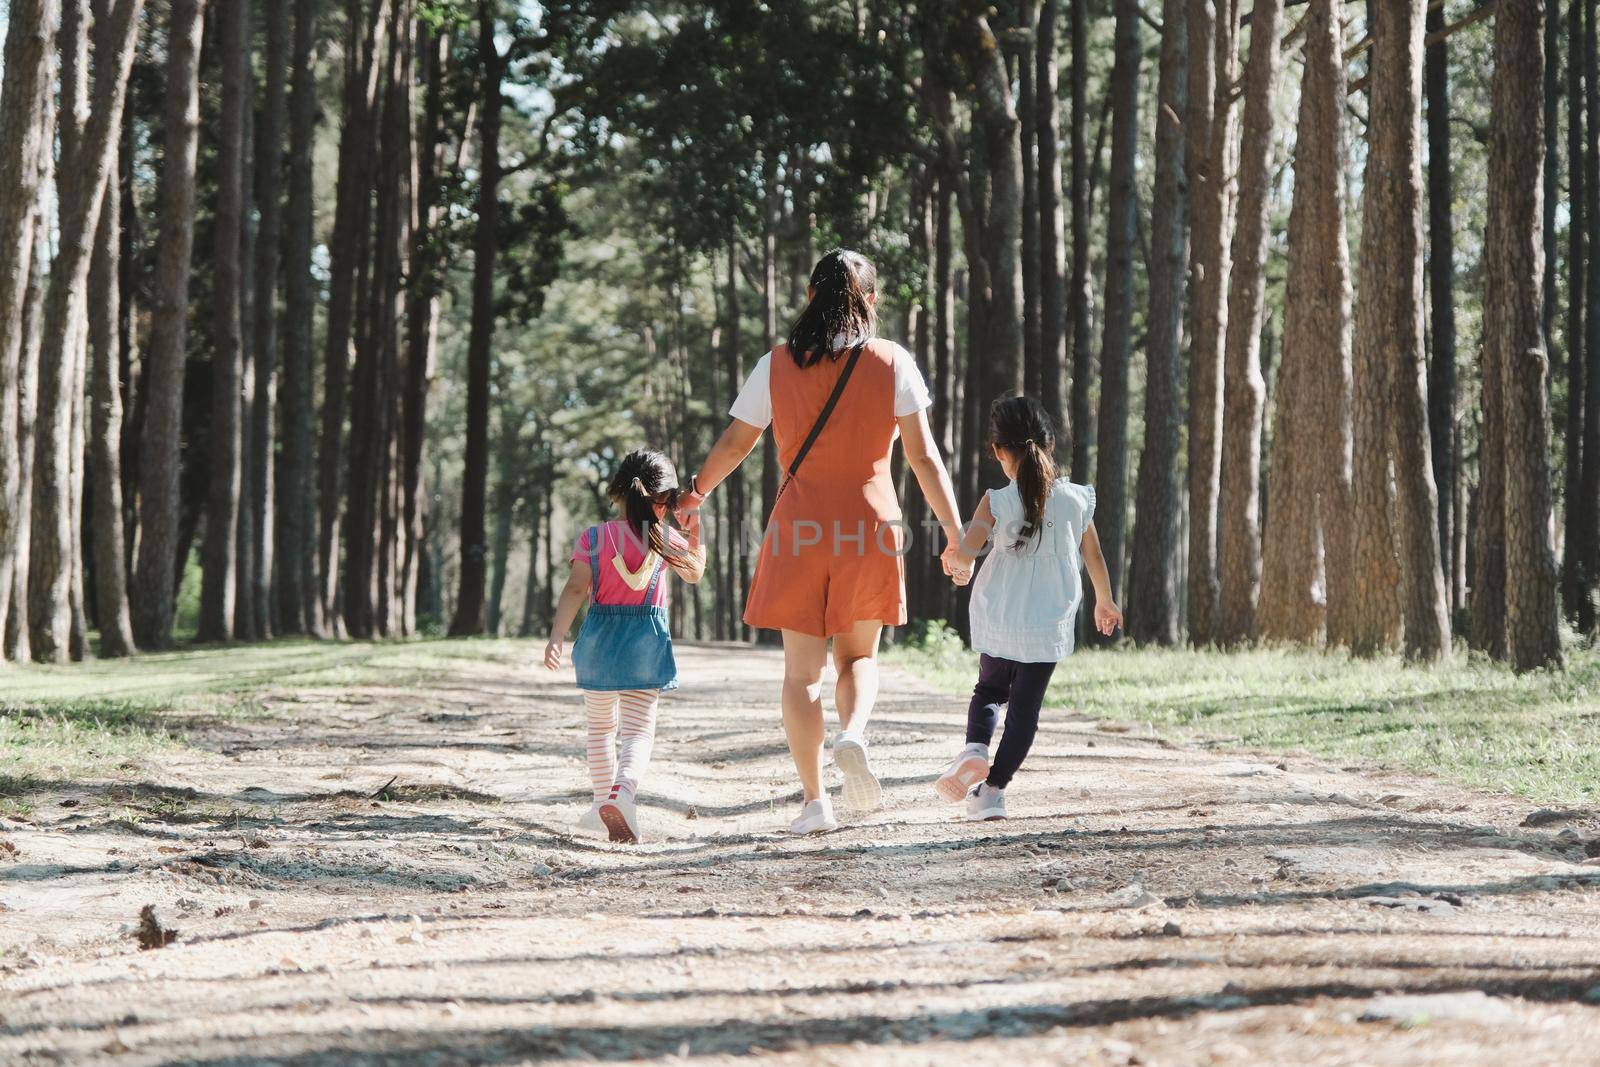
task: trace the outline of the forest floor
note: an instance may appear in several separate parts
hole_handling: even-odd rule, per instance
[[[275,645],[0,676],[0,822],[0,1063],[431,1064],[668,1059],[715,1062],[755,1053],[777,1063],[1068,1062],[1090,1064],[1593,1064],[1600,1041],[1600,865],[1600,820],[1593,808],[1556,809],[1410,772],[1235,748],[1065,710],[1050,713],[1002,823],[967,824],[934,798],[931,782],[959,744],[964,701],[936,690],[937,672],[888,666],[872,738],[889,805],[819,839],[782,836],[797,797],[773,701],[781,660],[769,650],[680,644],[684,688],[667,700],[643,801],[645,844],[629,849],[572,835],[587,789],[572,675],[535,670],[532,641],[383,646]],[[144,952],[135,940],[146,905],[161,928],[167,946]]]

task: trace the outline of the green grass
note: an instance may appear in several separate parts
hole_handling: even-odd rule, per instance
[[[100,660],[64,666],[0,666],[0,811],[26,811],[29,782],[82,780],[155,759],[183,741],[195,722],[261,714],[260,694],[280,688],[334,688],[372,684],[408,686],[443,671],[483,662],[517,663],[529,658],[528,645],[507,640],[462,640],[395,643],[341,643],[287,641],[223,648],[193,648],[120,660]]]
[[[1105,720],[1151,723],[1167,732],[1241,747],[1282,752],[1304,750],[1345,763],[1373,764],[1435,773],[1467,785],[1518,794],[1543,803],[1578,804],[1600,802],[1600,652],[1571,648],[1567,670],[1517,675],[1479,658],[1462,655],[1446,666],[1414,668],[1393,657],[1362,661],[1338,654],[1261,650],[1233,653],[1123,649],[1081,652],[1060,664],[1047,697],[1047,707],[1069,708]],[[938,634],[920,647],[898,647],[887,656],[955,695],[969,693],[976,676],[976,656]]]

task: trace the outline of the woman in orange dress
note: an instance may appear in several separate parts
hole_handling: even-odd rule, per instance
[[[855,252],[835,250],[818,262],[810,278],[809,302],[787,339],[758,362],[729,411],[732,419],[680,500],[680,513],[692,512],[746,458],[770,423],[780,461],[780,491],[765,532],[743,619],[753,627],[781,630],[785,655],[782,707],[786,735],[804,793],[804,807],[790,829],[796,833],[824,832],[837,827],[820,775],[825,734],[820,684],[831,638],[837,675],[835,702],[842,728],[833,743],[833,758],[845,777],[840,799],[849,807],[873,809],[882,803],[882,790],[868,758],[865,730],[878,689],[876,655],[883,626],[907,621],[903,557],[910,547],[890,471],[894,441],[901,438],[908,462],[944,533],[943,561],[948,575],[961,538],[959,513],[950,479],[927,422],[928,390],[913,359],[899,344],[875,338],[876,273],[871,263]],[[838,399],[803,457],[801,451],[835,392]]]

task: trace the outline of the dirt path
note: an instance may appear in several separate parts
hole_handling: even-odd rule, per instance
[[[46,786],[29,821],[1,820],[0,929],[0,1063],[501,1063],[550,1060],[710,1059],[757,1052],[780,1063],[1069,1062],[1119,1064],[1594,1064],[1600,1045],[1600,888],[1600,867],[1584,865],[1585,842],[1600,829],[1580,818],[1522,827],[1529,805],[1462,792],[1428,779],[1345,771],[1299,756],[1283,760],[1213,753],[1056,714],[1046,725],[1001,824],[967,825],[932,797],[931,780],[958,744],[962,704],[891,670],[872,735],[890,806],[822,839],[780,837],[796,797],[772,701],[779,662],[770,652],[680,647],[685,687],[667,702],[645,801],[647,844],[627,850],[569,835],[587,785],[571,677],[491,663],[414,688],[269,693],[268,715],[208,729],[177,762],[125,769],[128,782]],[[131,938],[144,904],[180,933],[169,948],[142,952]]]

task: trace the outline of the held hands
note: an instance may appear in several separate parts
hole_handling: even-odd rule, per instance
[[[564,653],[564,641],[557,637],[551,637],[547,643],[544,654],[544,665],[547,670],[554,671],[561,667]]]
[[[1096,628],[1102,635],[1109,637],[1123,624],[1123,613],[1113,600],[1101,600],[1096,602],[1094,610],[1094,620]]]
[[[950,577],[957,587],[965,586],[970,582],[973,574],[972,566],[961,558],[960,547],[954,543],[950,543],[941,554],[940,559],[942,568],[946,576]]]

